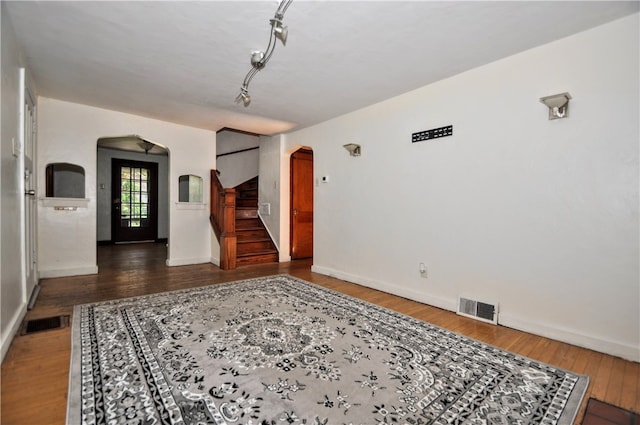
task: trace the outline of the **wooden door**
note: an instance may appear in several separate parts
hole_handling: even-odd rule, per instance
[[[155,241],[157,238],[158,193],[157,174],[157,163],[118,159],[113,158],[112,163],[112,242]]]
[[[300,149],[292,154],[290,167],[291,177],[291,214],[290,221],[291,225],[290,234],[290,251],[292,259],[296,259],[309,258],[313,256],[313,184],[314,180],[313,169],[313,152],[308,149]]]

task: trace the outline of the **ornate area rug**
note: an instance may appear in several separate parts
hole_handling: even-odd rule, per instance
[[[75,306],[73,321],[73,339],[67,424],[270,424],[546,424],[572,424],[587,386],[587,378],[527,359],[409,317],[288,276],[273,276],[153,295]]]

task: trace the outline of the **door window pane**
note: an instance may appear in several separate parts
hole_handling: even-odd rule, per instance
[[[147,227],[149,224],[148,216],[149,206],[149,196],[148,192],[149,186],[149,174],[148,170],[144,168],[123,166],[121,169],[121,177],[122,181],[121,190],[121,207],[120,211],[122,227]]]

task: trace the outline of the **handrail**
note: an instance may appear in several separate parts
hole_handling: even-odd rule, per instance
[[[252,147],[229,152],[225,153],[218,154],[216,155],[216,159],[220,157],[241,153],[249,151],[256,150],[260,148],[259,146],[255,146],[257,147]]]
[[[215,170],[211,170],[210,198],[211,202],[210,211],[210,221],[215,234],[220,244],[220,268],[224,270],[236,269],[236,255],[237,239],[235,229],[235,189],[225,189],[222,185],[218,177],[218,172]]]

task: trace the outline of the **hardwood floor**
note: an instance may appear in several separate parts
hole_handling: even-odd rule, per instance
[[[640,414],[633,413],[600,401],[591,399],[588,402],[586,411],[582,425],[636,425],[640,424]]]
[[[590,383],[576,422],[580,423],[589,397],[636,412],[640,412],[640,364],[500,326],[494,326],[462,317],[450,312],[311,272],[311,260],[301,260],[288,263],[258,265],[225,272],[210,264],[175,267],[165,267],[166,250],[164,244],[133,244],[98,247],[99,274],[93,275],[42,280],[40,293],[34,308],[27,313],[28,320],[72,313],[74,305],[93,302],[283,273],[291,275],[403,313],[519,354],[572,371],[590,376]],[[61,329],[41,332],[15,337],[2,365],[1,374],[1,423],[5,425],[65,424],[70,349],[70,327]]]

